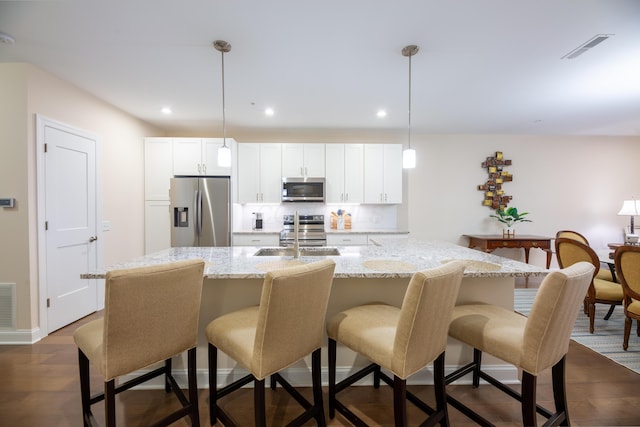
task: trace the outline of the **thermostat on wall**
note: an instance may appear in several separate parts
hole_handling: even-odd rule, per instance
[[[11,208],[15,207],[14,206],[15,199],[13,198],[0,198],[0,207]]]

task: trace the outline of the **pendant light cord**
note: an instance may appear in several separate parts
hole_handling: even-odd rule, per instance
[[[412,91],[411,88],[412,76],[411,72],[412,68],[411,63],[413,54],[409,53],[409,81],[408,88],[409,86],[408,101],[408,148],[411,149],[411,95]]]
[[[225,78],[224,55],[224,51],[221,52],[222,58],[222,62],[221,60],[222,68],[222,107],[223,129],[223,147],[226,147],[226,114],[225,109],[226,111],[225,104]]]

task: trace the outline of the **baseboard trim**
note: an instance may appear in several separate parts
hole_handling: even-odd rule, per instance
[[[0,330],[0,345],[28,345],[33,344],[41,340],[42,338],[41,332],[40,328],[35,328],[31,330]]]
[[[517,369],[512,365],[504,365],[489,365],[483,366],[483,371],[506,384],[519,384]],[[295,387],[311,387],[311,379],[310,370],[305,368],[290,368],[282,375]],[[226,385],[245,376],[248,372],[243,369],[237,368],[235,369],[218,369],[218,388]],[[433,385],[433,378],[431,367],[428,367],[410,377],[408,381],[408,385]],[[173,369],[173,376],[182,389],[187,387],[187,369]],[[139,386],[135,389],[157,389],[165,387],[163,377],[158,377]],[[198,389],[208,389],[208,371],[204,369],[198,369],[197,374]],[[345,378],[354,372],[352,367],[338,367],[335,372],[338,381]],[[372,376],[368,376],[354,385],[362,386],[373,386]],[[472,379],[469,375],[454,382],[453,384],[460,385],[471,384]],[[123,382],[150,370],[142,370],[130,375],[120,377]],[[328,385],[328,371],[325,367],[321,373],[323,386]],[[446,367],[445,375],[455,371],[458,367]],[[251,383],[245,387],[253,387]]]

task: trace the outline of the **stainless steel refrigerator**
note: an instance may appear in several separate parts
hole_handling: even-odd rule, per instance
[[[170,188],[171,236],[171,247],[208,246],[230,246],[230,182],[229,177],[176,177],[171,180]]]

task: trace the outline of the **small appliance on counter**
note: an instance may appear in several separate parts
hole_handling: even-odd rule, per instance
[[[262,213],[260,212],[253,212],[254,217],[253,220],[253,230],[262,230],[263,228],[263,220]]]

